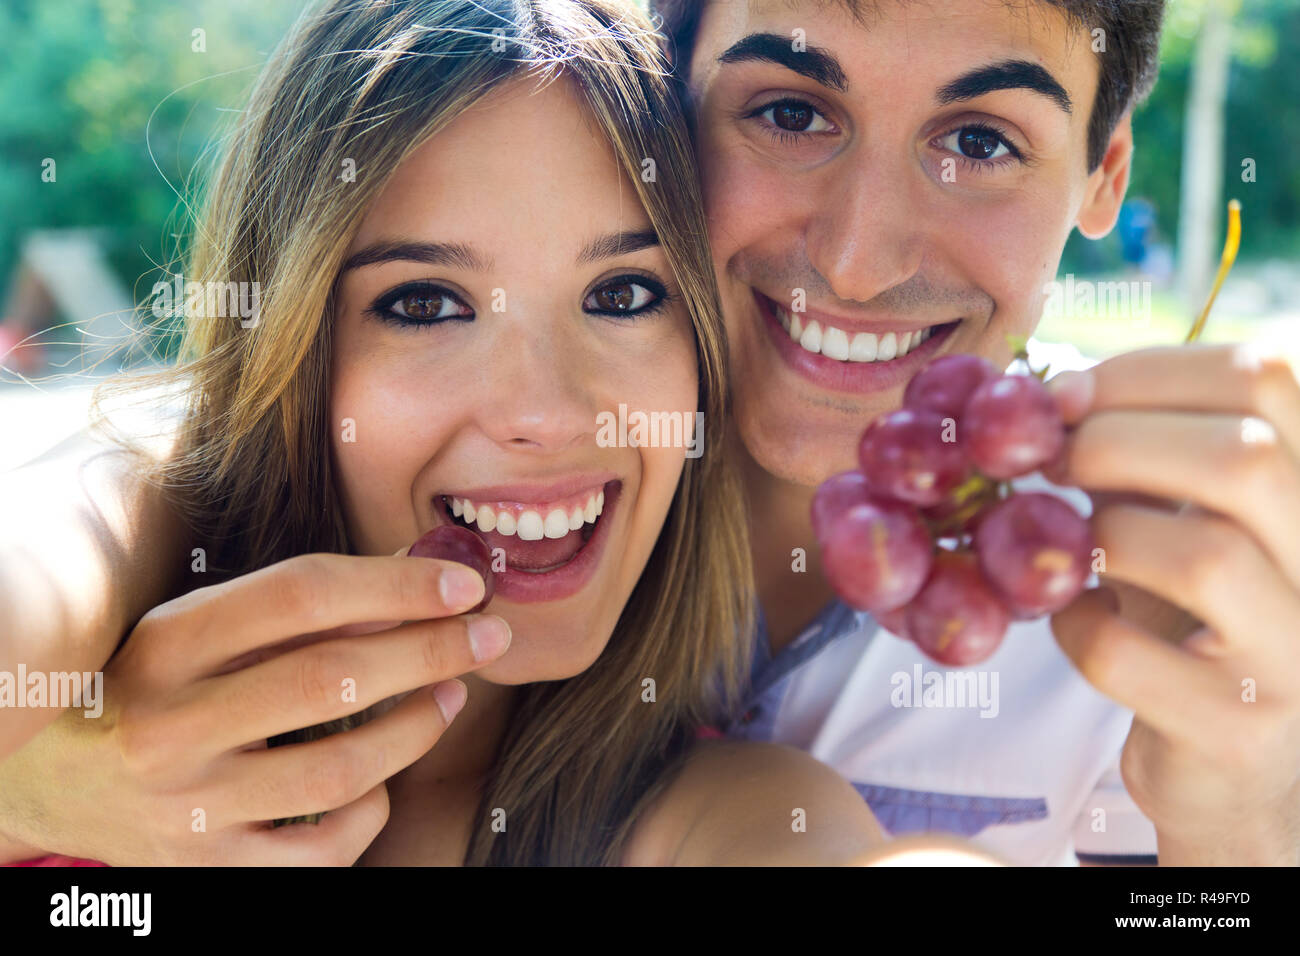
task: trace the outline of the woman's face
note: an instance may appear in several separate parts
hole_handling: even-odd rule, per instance
[[[478,674],[494,682],[513,683],[569,677],[587,668],[601,653],[654,545],[674,494],[686,456],[683,447],[609,447],[600,415],[676,412],[693,419],[698,389],[693,330],[649,220],[604,137],[588,119],[568,79],[545,85],[517,79],[477,103],[407,158],[367,212],[340,279],[333,338],[331,427],[340,496],[353,546],[361,554],[393,554],[438,524],[472,524],[494,553],[497,591],[489,609],[509,621],[514,637],[506,656]]]

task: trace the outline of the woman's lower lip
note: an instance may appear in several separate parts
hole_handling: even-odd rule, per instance
[[[900,359],[884,362],[859,363],[836,360],[806,350],[793,340],[777,318],[772,302],[754,289],[753,296],[771,341],[784,363],[801,377],[815,385],[828,390],[858,394],[887,390],[907,382],[933,358],[955,327],[955,323],[936,328],[927,340]]]
[[[493,599],[501,598],[514,603],[532,603],[561,600],[577,593],[592,579],[598,566],[622,490],[622,482],[614,481],[605,486],[605,502],[603,511],[593,530],[590,538],[570,560],[552,569],[544,571],[527,571],[506,567],[506,571],[494,571],[495,594]]]

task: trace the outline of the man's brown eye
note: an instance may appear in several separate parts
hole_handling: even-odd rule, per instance
[[[635,295],[632,284],[628,283],[603,287],[595,292],[596,307],[603,311],[621,312],[629,310],[634,305]]]
[[[978,128],[968,128],[960,131],[958,142],[959,148],[964,155],[970,158],[984,160],[993,157],[1001,143],[1001,139],[994,131]]]
[[[772,107],[774,124],[782,129],[794,132],[805,132],[812,123],[815,112],[808,104],[790,103],[781,103]]]

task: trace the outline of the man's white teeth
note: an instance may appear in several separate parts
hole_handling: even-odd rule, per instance
[[[850,343],[846,333],[834,327],[827,327],[822,338],[821,353],[827,357],[842,361],[848,360],[850,356]]]
[[[488,504],[475,505],[469,499],[451,498],[452,514],[483,532],[495,531],[508,536],[517,534],[523,540],[534,541],[544,538],[559,538],[573,531],[581,530],[584,524],[594,523],[603,511],[604,495],[603,490],[589,496],[584,505],[575,504],[568,508],[554,507],[544,516],[538,509],[526,509],[517,515],[511,510],[496,508]]]
[[[799,343],[805,350],[816,353],[820,353],[821,349],[822,336],[820,324],[816,320],[812,320],[803,331],[802,335],[799,339]]]
[[[902,333],[887,332],[881,335],[867,332],[860,332],[852,335],[838,328],[823,325],[812,319],[805,325],[799,314],[789,312],[779,306],[775,306],[776,315],[791,338],[807,351],[841,361],[860,362],[889,361],[904,356],[928,339],[933,331],[933,327]]]
[[[878,339],[874,334],[860,333],[854,336],[851,343],[849,353],[849,359],[854,362],[871,362],[877,360],[878,350]]]
[[[878,348],[877,361],[886,361],[891,360],[897,357],[899,349],[899,344],[894,333],[890,332],[880,337]]]

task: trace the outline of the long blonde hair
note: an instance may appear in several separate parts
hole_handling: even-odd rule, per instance
[[[179,373],[191,384],[179,448],[161,477],[207,552],[209,574],[237,575],[307,551],[350,551],[333,479],[327,416],[333,284],[366,208],[405,157],[482,96],[521,72],[572,79],[615,152],[653,223],[693,321],[706,440],[701,458],[688,460],[658,542],[604,652],[587,671],[570,679],[523,686],[474,822],[467,864],[608,864],[617,862],[636,817],[670,777],[689,744],[690,730],[733,705],[750,659],[751,573],[738,481],[723,461],[726,347],[687,128],[648,19],[631,3],[597,0],[333,0],[304,14],[262,72],[209,189],[185,278],[202,282],[260,282],[261,298],[257,327],[209,318],[186,321]],[[488,813],[498,807],[508,810],[509,832],[491,833]],[[655,679],[657,702],[642,701],[642,680]],[[346,159],[356,169],[354,183],[339,177]],[[307,740],[338,724],[291,735]],[[650,158],[656,175],[642,177]]]

